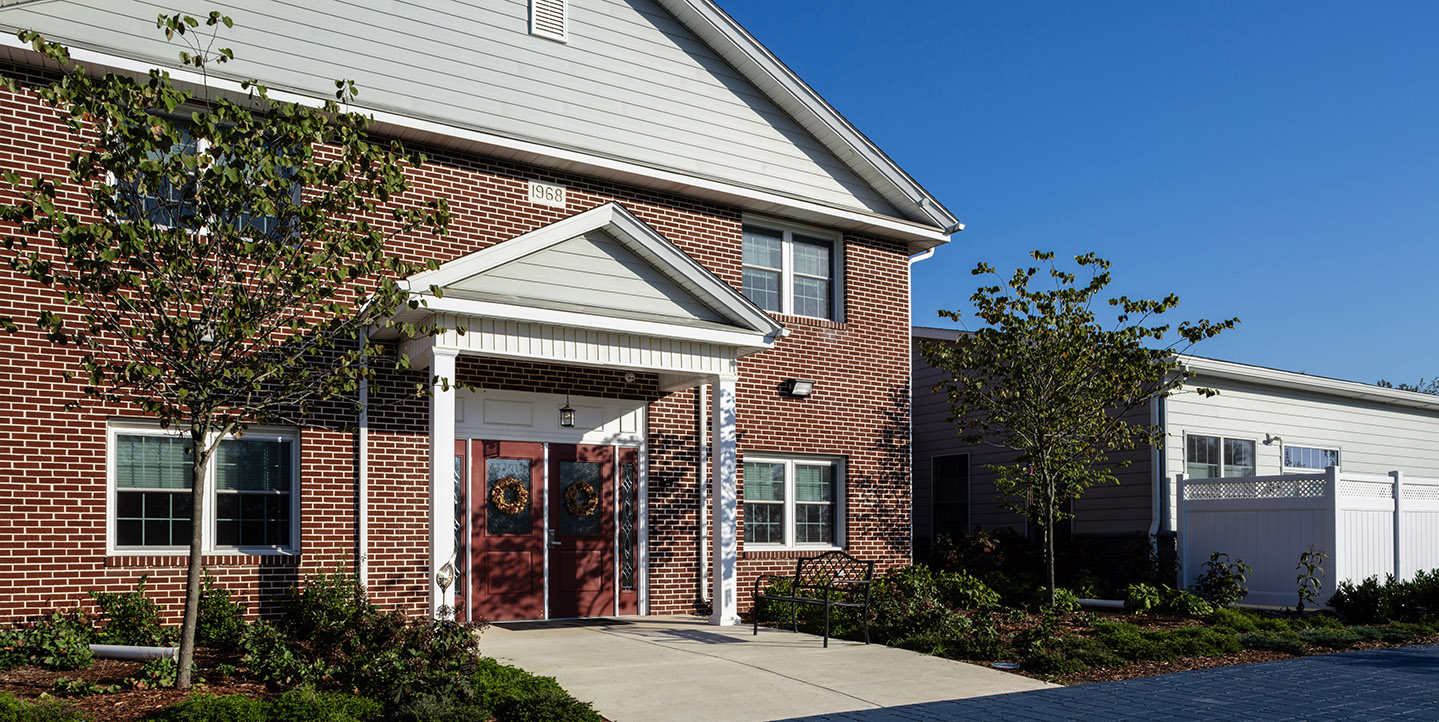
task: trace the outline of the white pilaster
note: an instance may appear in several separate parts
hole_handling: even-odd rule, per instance
[[[431,617],[437,617],[441,606],[453,607],[455,600],[455,531],[454,454],[456,399],[455,380],[457,349],[432,348],[429,372],[438,381],[433,385],[430,406],[430,529],[429,600]]]
[[[710,622],[717,625],[734,625],[739,623],[737,608],[737,471],[735,394],[736,378],[732,376],[719,376],[712,386],[712,411],[711,500],[713,583],[712,601],[713,611]]]

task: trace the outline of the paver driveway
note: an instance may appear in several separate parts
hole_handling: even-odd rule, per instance
[[[753,637],[749,627],[714,627],[695,617],[632,617],[574,622],[503,624],[482,633],[481,653],[536,673],[554,677],[577,698],[594,703],[601,714],[616,722],[760,722],[811,714],[873,709],[979,695],[991,695],[1053,686],[1025,677],[888,647],[833,639],[826,650],[817,636],[763,628]]]
[[[1415,647],[1344,653],[1193,671],[1124,681],[868,710],[788,718],[792,722],[932,722],[961,720],[1075,722],[1125,721],[1298,720],[1313,722],[1336,720],[1439,720],[1439,644]]]

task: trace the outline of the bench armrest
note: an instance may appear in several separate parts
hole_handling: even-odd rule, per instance
[[[761,596],[761,589],[764,582],[769,579],[781,579],[793,582],[794,578],[790,575],[766,574],[761,574],[755,581],[752,596],[757,597]]]

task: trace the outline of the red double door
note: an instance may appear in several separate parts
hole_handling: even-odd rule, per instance
[[[632,448],[525,442],[472,440],[456,442],[457,472],[468,512],[467,524],[461,524],[460,537],[468,542],[459,556],[467,559],[466,580],[456,604],[468,612],[467,619],[501,620],[590,617],[638,612],[634,565],[636,553],[634,506],[638,453]],[[546,479],[548,488],[548,516],[545,501]]]

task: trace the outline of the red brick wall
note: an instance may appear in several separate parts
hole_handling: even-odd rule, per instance
[[[908,316],[905,249],[901,243],[846,235],[844,323],[781,318],[792,333],[772,350],[742,361],[738,391],[739,452],[828,454],[846,458],[846,545],[854,554],[890,565],[907,562],[909,545],[907,404]],[[182,558],[105,557],[105,418],[140,415],[130,409],[94,407],[67,412],[63,402],[81,399],[78,385],[60,378],[61,369],[76,367],[76,358],[29,330],[0,338],[0,618],[27,614],[82,599],[85,589],[128,589],[142,573],[173,614],[184,586]],[[740,210],[704,201],[429,147],[429,164],[413,174],[412,200],[447,196],[454,217],[448,238],[402,237],[395,248],[410,258],[454,259],[609,201],[619,202],[737,289],[741,282]],[[661,396],[651,375],[625,385],[618,372],[462,358],[461,381],[496,388],[654,399],[649,411],[650,588],[653,613],[701,611],[696,534],[700,476],[697,472],[697,424],[708,424],[708,411],[697,417],[692,390]],[[371,386],[369,479],[370,585],[377,602],[419,613],[425,608],[428,511],[427,400],[413,395],[418,374],[389,371]],[[310,570],[353,561],[356,548],[356,436],[340,429],[355,419],[337,406],[302,433],[302,558],[223,556],[207,559],[216,575],[255,611],[268,611],[274,593]],[[0,166],[59,175],[69,152],[68,131],[31,96],[0,92]],[[4,270],[0,311],[29,329],[39,306],[59,307],[54,295]],[[742,551],[740,584],[742,600],[755,574],[792,568],[791,554]],[[531,205],[524,200],[530,178],[560,183],[569,187],[569,206],[563,209]],[[782,380],[797,377],[817,380],[815,395],[805,400],[782,399],[775,389]]]

